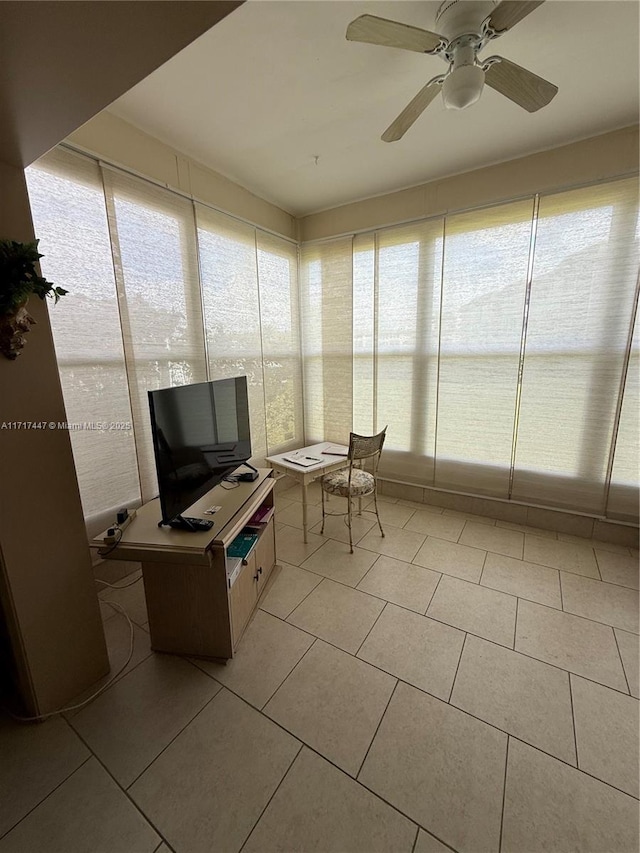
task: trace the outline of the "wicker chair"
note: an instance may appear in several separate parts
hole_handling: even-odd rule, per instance
[[[351,433],[349,442],[348,467],[323,476],[321,481],[322,489],[322,523],[321,534],[324,533],[325,515],[346,515],[349,532],[350,553],[353,553],[352,529],[352,502],[354,498],[359,498],[359,514],[362,514],[361,499],[373,494],[375,512],[382,537],[385,536],[380,520],[377,504],[377,469],[385,438],[386,427],[375,436],[363,436]],[[347,513],[325,513],[325,493],[347,498]],[[360,462],[366,459],[372,459],[372,473],[360,468]]]

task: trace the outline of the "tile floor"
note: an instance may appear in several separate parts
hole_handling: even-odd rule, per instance
[[[638,551],[394,498],[380,500],[387,537],[383,539],[368,512],[355,524],[356,551],[349,556],[344,523],[332,518],[322,537],[316,511],[308,545],[302,543],[300,492],[296,487],[277,495],[277,534],[280,569],[244,637],[237,657],[228,666],[155,654],[150,649],[142,584],[100,593],[112,665],[117,669],[128,655],[129,629],[124,619],[105,603],[112,599],[127,609],[135,625],[134,657],[117,681],[89,706],[33,727],[0,718],[0,853],[237,853],[388,853],[502,852],[638,853]],[[110,583],[135,578],[136,565],[105,561],[97,570]]]

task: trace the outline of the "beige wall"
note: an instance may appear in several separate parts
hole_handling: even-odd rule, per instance
[[[16,660],[20,689],[29,713],[45,713],[60,706],[108,672],[108,661],[86,537],[69,436],[65,430],[0,429],[0,598]],[[32,296],[28,309],[37,322],[29,334],[27,346],[14,362],[0,355],[0,425],[15,422],[64,422],[66,418],[47,308],[42,301]],[[33,230],[23,170],[0,161],[0,237],[24,241],[33,240]]]
[[[89,118],[97,113],[241,4],[232,0],[154,0],[119,2],[80,0],[65,2],[2,0],[0,5],[0,150],[6,163],[27,166]]]
[[[507,162],[435,181],[412,188],[349,204],[301,218],[299,222],[299,238],[303,242],[351,232],[372,229],[399,222],[439,215],[452,211],[462,210],[578,184],[608,179],[638,170],[638,127],[634,126]]]
[[[290,238],[296,240],[296,222],[294,217],[280,208],[262,199],[235,183],[110,113],[105,110],[71,135],[67,141],[74,146],[112,163],[123,166],[229,213]]]

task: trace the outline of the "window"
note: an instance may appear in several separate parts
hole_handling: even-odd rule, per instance
[[[349,390],[345,375],[353,381],[352,423],[365,432],[390,426],[379,473],[389,478],[448,489],[625,518],[637,517],[638,372],[637,335],[629,358],[629,344],[637,302],[638,230],[637,180],[628,179],[364,234],[358,237],[302,246],[301,278],[305,285],[303,312],[306,348],[305,373],[314,390],[306,392],[315,438],[324,435],[338,441],[346,440]],[[339,389],[339,415],[328,387]],[[336,373],[329,387],[326,376]]]
[[[133,429],[115,430],[72,429],[71,437],[85,516],[92,531],[104,527],[117,507],[151,499],[157,492],[147,393],[153,389],[246,374],[249,380],[253,460],[303,443],[302,383],[297,294],[297,246],[151,183],[59,147],[26,171],[35,227],[40,240],[44,275],[70,291],[64,301],[50,312],[69,423],[130,422]]]

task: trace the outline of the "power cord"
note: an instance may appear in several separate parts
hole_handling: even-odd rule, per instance
[[[128,666],[133,656],[134,646],[134,627],[132,622],[125,610],[117,602],[105,601],[109,606],[123,614],[129,626],[130,632],[129,652],[126,661],[114,675],[100,688],[85,700],[79,703],[61,708],[55,711],[40,715],[29,717],[20,716],[13,713],[5,707],[1,708],[12,718],[21,722],[41,721],[51,717],[56,716],[65,712],[81,709],[94,700],[110,686]]]
[[[123,530],[118,526],[114,525],[115,535],[117,535],[117,538],[113,545],[111,545],[108,549],[104,550],[98,550],[97,552],[99,556],[104,557],[113,552],[120,542],[123,534]]]

